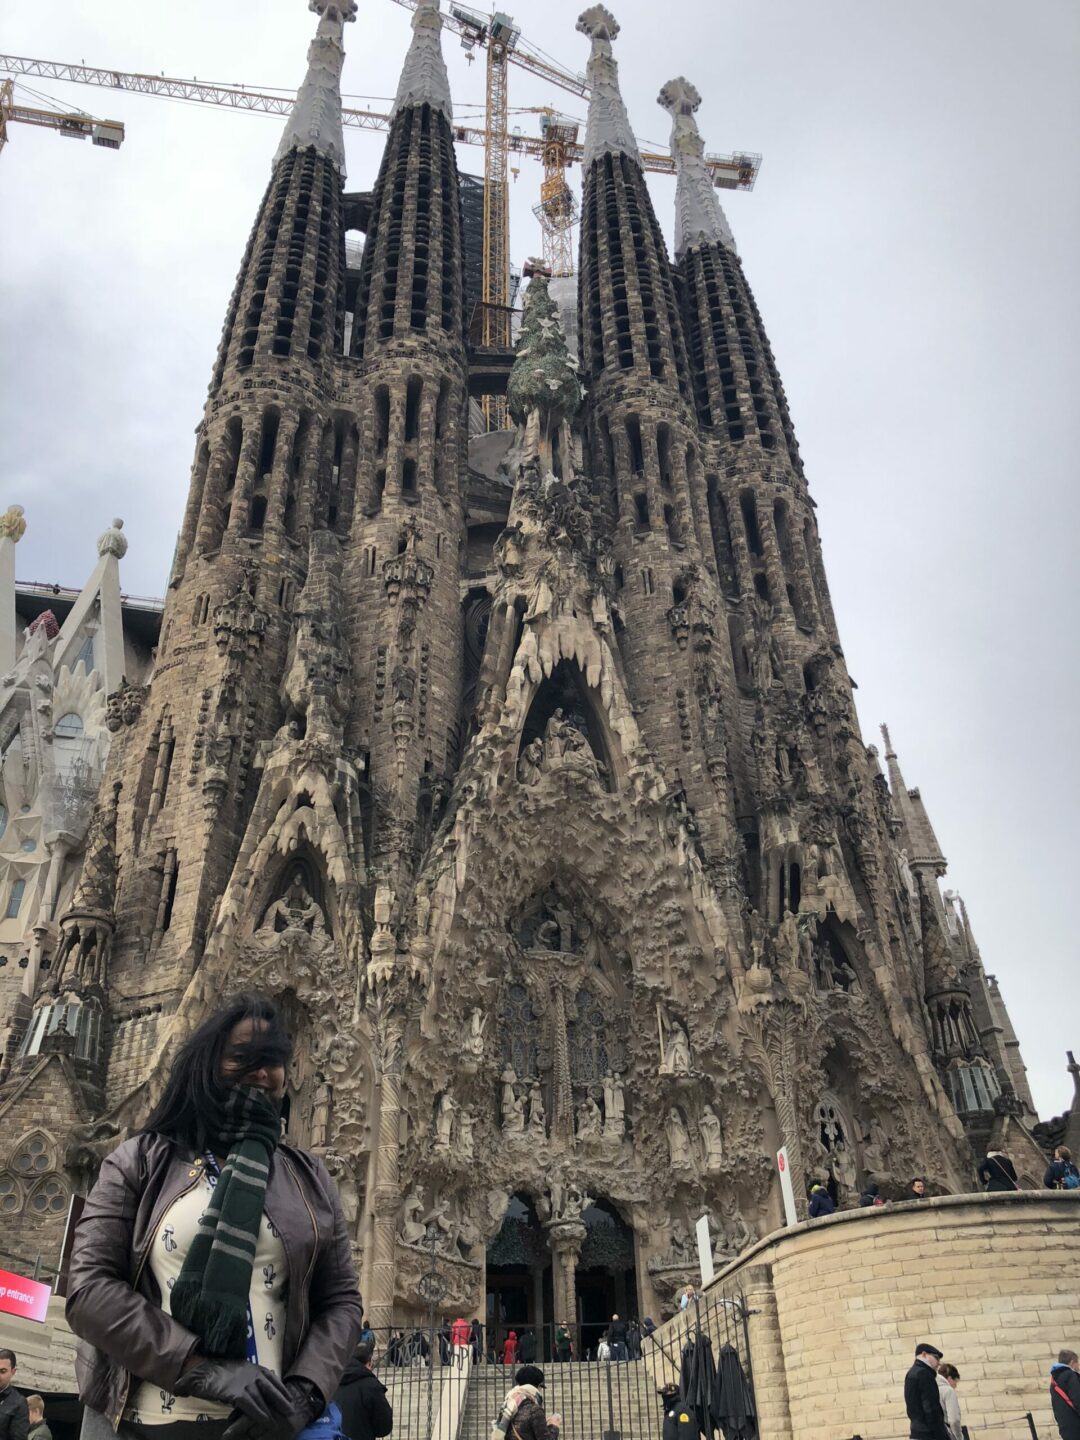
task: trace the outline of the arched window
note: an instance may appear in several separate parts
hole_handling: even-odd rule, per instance
[[[500,1020],[500,1038],[503,1062],[513,1068],[518,1078],[532,1078],[538,1074],[538,1052],[537,1047],[538,1019],[526,986],[520,983],[511,983],[506,990]]]
[[[599,1083],[610,1068],[607,1033],[602,1005],[590,989],[582,987],[575,997],[574,1013],[567,1026],[567,1036],[569,1045],[571,1078],[576,1084]]]
[[[76,712],[68,712],[59,719],[54,727],[56,737],[60,739],[77,739],[82,735],[84,728],[81,717]]]
[[[26,879],[18,878],[12,882],[5,914],[5,918],[10,919],[17,918],[20,910],[26,886]]]

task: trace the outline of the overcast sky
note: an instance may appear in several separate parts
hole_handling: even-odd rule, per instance
[[[699,118],[710,150],[755,149],[766,157],[755,192],[727,197],[727,209],[782,372],[819,514],[829,578],[867,742],[887,719],[910,787],[919,784],[990,971],[998,976],[1024,1049],[1037,1104],[1045,1118],[1069,1104],[1065,1048],[1080,1049],[1076,923],[1078,839],[1076,582],[1080,187],[1080,10],[1073,0],[740,0],[619,0],[617,50],[630,117],[640,138],[665,143],[668,117],[654,103],[662,82],[684,73],[704,94]],[[0,159],[0,504],[23,503],[30,527],[18,550],[19,578],[81,584],[93,566],[95,536],[115,513],[132,540],[121,574],[128,592],[161,595],[184,502],[192,447],[228,296],[277,143],[280,119],[31,79],[66,106],[124,120],[128,139],[116,154],[17,125]],[[294,90],[315,21],[302,0],[146,4],[144,0],[2,0],[1,48],[15,54]],[[407,12],[388,0],[360,0],[360,19],[348,28],[344,88],[355,96],[392,97],[409,33]],[[581,0],[550,0],[515,11],[527,37],[573,70],[584,70],[588,42],[573,29]],[[525,160],[513,191],[513,259],[537,252],[538,166]],[[459,119],[480,115],[484,74],[448,35],[445,45]],[[347,131],[351,188],[371,187],[383,137]],[[513,70],[511,105],[555,104],[581,116],[580,101]],[[657,210],[670,239],[674,182],[650,177]],[[482,173],[481,151],[461,149],[461,168]]]

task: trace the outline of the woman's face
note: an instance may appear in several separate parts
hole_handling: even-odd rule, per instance
[[[266,1021],[245,1017],[230,1030],[222,1055],[219,1071],[222,1080],[229,1084],[237,1084],[262,1090],[272,1099],[280,1100],[284,1097],[286,1077],[285,1066],[278,1060],[260,1062],[257,1055],[259,1037],[268,1027]],[[249,1064],[254,1052],[255,1064]]]

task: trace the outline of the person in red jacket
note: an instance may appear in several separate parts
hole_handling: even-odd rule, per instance
[[[461,1317],[454,1319],[451,1329],[451,1340],[454,1362],[460,1367],[464,1366],[471,1340],[471,1327],[469,1322]]]
[[[517,1336],[515,1331],[511,1330],[508,1335],[503,1347],[503,1363],[508,1366],[512,1366],[516,1363],[517,1353]]]

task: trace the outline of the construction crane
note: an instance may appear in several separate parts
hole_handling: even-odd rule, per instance
[[[0,83],[0,152],[8,141],[8,127],[10,123],[22,123],[55,130],[63,137],[84,140],[88,138],[97,146],[118,150],[125,137],[124,125],[118,121],[98,120],[82,113],[70,113],[16,104],[14,93],[14,80],[6,79]]]

